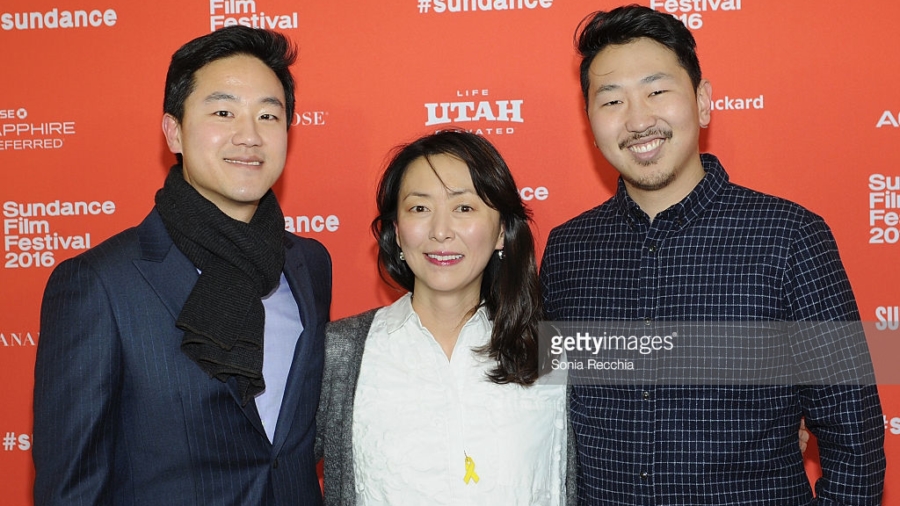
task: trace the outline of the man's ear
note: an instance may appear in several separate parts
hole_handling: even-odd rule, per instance
[[[180,122],[170,114],[166,113],[162,119],[162,128],[169,150],[174,154],[182,153],[182,144]]]
[[[697,101],[699,117],[699,123],[702,128],[706,128],[710,123],[710,115],[712,106],[711,89],[711,83],[704,78],[700,83],[697,89]]]

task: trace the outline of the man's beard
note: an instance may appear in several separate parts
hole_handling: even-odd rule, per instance
[[[675,177],[675,169],[670,170],[662,173],[658,173],[639,179],[633,178],[623,173],[622,176],[625,181],[635,188],[645,191],[656,191],[664,188],[674,181]],[[619,144],[619,148],[627,150],[630,145],[647,137],[654,136],[663,137],[667,142],[673,137],[673,132],[668,129],[653,128],[633,135],[627,140],[623,141]],[[639,165],[643,167],[650,167],[659,163],[655,160],[646,161],[633,160]]]
[[[673,182],[676,177],[674,169],[663,173],[659,173],[640,179],[636,179],[621,173],[623,180],[634,188],[644,191],[656,191],[664,188]],[[654,162],[641,165],[647,166],[654,165]]]

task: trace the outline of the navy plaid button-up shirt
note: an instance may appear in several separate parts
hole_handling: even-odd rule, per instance
[[[802,415],[818,438],[824,475],[815,486],[819,504],[879,504],[884,480],[883,418],[863,332],[852,332],[833,342],[798,341],[784,347],[798,367],[830,367],[842,363],[864,364],[863,370],[837,371],[847,382],[842,384],[790,385],[650,384],[631,386],[573,384],[569,409],[578,447],[578,504],[650,505],[735,504],[783,506],[812,503],[813,499],[797,444],[797,428]],[[701,155],[706,175],[689,196],[650,220],[628,195],[621,180],[615,197],[552,230],[541,268],[547,321],[705,321],[786,322],[859,321],[858,310],[831,232],[822,219],[798,205],[729,183],[727,174],[714,155]]]

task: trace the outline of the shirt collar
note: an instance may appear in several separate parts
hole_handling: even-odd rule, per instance
[[[419,328],[424,328],[421,323],[418,316],[413,309],[412,304],[412,293],[407,293],[385,309],[384,316],[385,327],[388,334],[393,333],[400,329],[410,321]],[[483,303],[465,325],[478,321],[487,321],[489,320],[486,308]]]
[[[728,174],[715,155],[705,153],[700,155],[702,166],[706,173],[702,179],[684,199],[660,213],[654,221],[661,218],[674,220],[679,226],[686,224],[698,217],[722,194],[729,181]],[[630,221],[635,220],[642,220],[649,221],[649,217],[628,194],[623,179],[619,177],[616,194],[614,200],[621,213]]]

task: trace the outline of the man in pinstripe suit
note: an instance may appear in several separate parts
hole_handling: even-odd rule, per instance
[[[328,318],[331,292],[331,260],[321,243],[285,233],[282,213],[271,187],[285,168],[288,128],[295,108],[290,68],[295,56],[294,48],[281,34],[244,27],[229,27],[191,41],[174,53],[167,76],[162,126],[168,146],[178,159],[156,196],[156,206],[141,224],[116,235],[90,251],[60,264],[49,278],[41,310],[41,332],[35,369],[34,426],[35,503],[39,505],[155,504],[178,505],[238,505],[321,504],[314,454],[315,416],[321,383],[324,326]]]
[[[822,218],[793,203],[734,185],[716,156],[699,153],[699,131],[710,122],[711,86],[701,75],[693,37],[678,19],[648,8],[634,5],[591,14],[580,27],[581,82],[596,146],[621,175],[615,196],[555,229],[550,234],[541,269],[547,320],[623,326],[641,337],[642,348],[632,372],[606,376],[570,370],[570,416],[577,447],[578,503],[592,505],[706,504],[772,506],[811,504],[880,505],[885,471],[882,415],[868,350],[856,303],[832,234]],[[823,472],[813,496],[796,443],[796,427],[801,415],[818,439]],[[650,347],[659,334],[666,336],[668,348]]]

